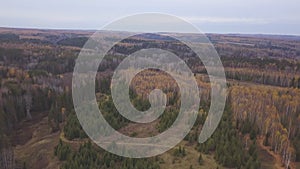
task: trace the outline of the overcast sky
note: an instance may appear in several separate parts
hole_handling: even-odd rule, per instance
[[[203,0],[153,0],[149,1],[141,0],[2,0],[0,8],[0,15],[1,27],[49,28],[70,29],[99,29],[104,25],[118,18],[133,14],[145,12],[160,12],[175,15],[191,22],[205,32],[220,33],[257,33],[280,34],[293,34],[300,35],[300,0]]]

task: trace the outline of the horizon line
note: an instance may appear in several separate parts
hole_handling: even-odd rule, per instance
[[[40,30],[59,31],[77,31],[94,32],[99,31],[99,29],[89,28],[63,28],[45,27],[27,27],[9,26],[0,26],[0,29],[14,29],[33,30]],[[257,32],[207,32],[203,31],[204,34],[211,34],[230,35],[255,35],[260,36],[258,35],[275,36],[289,36],[300,37],[300,34],[291,34],[275,33]],[[181,33],[179,32],[173,32],[176,33]],[[104,31],[106,31],[105,29]],[[109,31],[108,29],[107,31]],[[122,32],[121,30],[120,32]]]

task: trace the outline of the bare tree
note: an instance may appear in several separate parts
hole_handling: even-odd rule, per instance
[[[27,119],[31,120],[32,118],[30,111],[32,106],[32,97],[31,93],[27,91],[24,97],[26,109],[26,115]]]
[[[12,147],[8,146],[10,147],[5,147],[1,150],[0,151],[0,168],[3,169],[14,169],[15,164],[14,153]]]

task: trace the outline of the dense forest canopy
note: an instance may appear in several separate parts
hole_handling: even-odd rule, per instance
[[[65,169],[107,168],[134,169],[147,168],[151,169],[166,168],[274,168],[279,167],[296,169],[299,165],[300,157],[300,39],[282,36],[207,34],[208,38],[214,45],[220,56],[225,69],[228,86],[228,97],[224,114],[218,128],[210,139],[203,144],[199,144],[197,140],[209,110],[211,89],[215,84],[210,84],[205,67],[187,47],[168,37],[151,34],[132,37],[117,44],[111,49],[99,67],[95,82],[96,86],[95,90],[99,108],[108,122],[121,133],[133,137],[146,137],[156,135],[168,129],[173,123],[177,116],[180,105],[180,91],[174,79],[164,72],[151,69],[141,72],[131,81],[130,94],[131,103],[139,110],[147,110],[151,106],[148,99],[149,93],[154,89],[160,89],[167,95],[167,107],[162,116],[152,123],[143,125],[129,121],[119,114],[114,105],[110,90],[110,85],[113,72],[124,58],[129,54],[140,49],[157,47],[173,52],[183,59],[192,70],[197,81],[198,86],[201,91],[201,101],[197,119],[195,124],[190,132],[178,146],[167,152],[156,157],[144,159],[135,159],[119,157],[108,152],[96,146],[88,137],[82,128],[74,110],[71,91],[72,74],[76,59],[82,47],[93,32],[88,31],[38,30],[24,30],[0,28],[0,168],[6,169],[19,168],[45,168],[50,166]],[[118,36],[118,32],[107,32],[107,38]],[[36,150],[34,146],[43,146]],[[33,156],[39,156],[35,160]]]

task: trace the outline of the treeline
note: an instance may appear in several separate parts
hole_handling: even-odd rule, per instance
[[[0,62],[2,62],[2,65],[11,67],[15,66],[22,69],[43,70],[47,72],[55,75],[74,71],[73,70],[75,65],[75,60],[79,52],[78,50],[72,49],[68,49],[63,47],[57,46],[53,46],[40,46],[28,51],[28,49],[18,48],[4,48],[0,47]],[[28,46],[31,47],[33,46]]]
[[[142,169],[140,168],[149,169],[159,169],[158,158],[138,159],[127,158],[118,156],[105,151],[97,147],[90,142],[85,143],[80,146],[78,150],[72,150],[68,144],[64,143],[61,140],[55,149],[54,153],[61,161],[65,161],[61,168],[62,169],[106,169],[110,168],[119,169]]]
[[[56,130],[58,130],[63,117],[61,116],[64,116],[66,120],[63,130],[66,137],[69,140],[86,138],[87,136],[85,132],[83,130],[73,109],[69,108],[70,111],[66,111],[69,110],[64,108],[69,106],[56,106],[58,104],[56,103],[55,103],[55,107],[60,107],[61,108],[56,108],[56,111],[50,111],[49,116],[50,121],[54,122],[55,126],[57,126]],[[99,108],[106,121],[115,129],[117,130],[123,127],[129,123],[130,123],[130,121],[122,116],[117,110],[113,102],[111,95],[107,94],[109,95],[104,94],[102,98],[99,101]],[[137,95],[131,89],[130,91],[130,97],[132,100],[133,105],[138,109],[138,110],[143,111],[147,110],[151,104],[147,101],[149,100],[144,100]],[[58,99],[58,103],[62,103],[62,105],[66,105],[65,103],[60,100],[63,99],[67,99],[66,95],[61,95]],[[70,100],[70,96],[69,99],[67,100]],[[66,102],[69,103],[71,102]],[[56,114],[54,113],[57,112]]]
[[[58,93],[52,92],[54,93],[49,93],[53,99],[54,98],[52,102],[51,103],[51,107],[48,114],[48,123],[52,132],[56,132],[56,131],[60,130],[60,123],[61,123],[66,120],[67,117],[74,111],[73,106],[72,98],[71,93],[70,91],[66,91],[62,93]]]
[[[15,162],[15,157],[14,153],[13,148],[19,141],[18,139],[11,139],[16,137],[16,131],[20,123],[24,120],[30,120],[34,119],[39,118],[46,114],[45,112],[49,110],[51,105],[55,98],[50,94],[55,91],[53,91],[49,88],[45,88],[33,83],[28,73],[14,68],[12,68],[2,71],[5,72],[6,70],[6,78],[1,79],[0,100],[0,168],[7,169],[14,168]]]
[[[300,62],[284,58],[278,59],[280,58],[264,57],[256,57],[258,56],[250,57],[244,57],[233,55],[231,56],[222,56],[221,59],[224,67],[239,68],[244,68],[261,69],[268,70],[285,71],[289,72],[300,71]]]
[[[275,71],[271,69],[269,70],[256,69],[236,68],[226,68],[225,70],[226,76],[227,78],[241,81],[245,81],[263,84],[268,85],[286,87],[296,88],[300,88],[300,76],[299,74],[284,72]]]
[[[27,118],[31,118],[32,111],[34,115],[38,112],[42,112],[46,111],[50,109],[51,102],[53,101],[53,98],[47,94],[51,91],[45,88],[46,89],[31,87],[30,89],[26,89],[23,85],[17,82],[7,82],[2,85],[2,90],[1,94],[2,94],[0,102],[0,116],[4,117],[0,119],[3,120],[4,127],[3,128],[6,133],[11,133],[19,122],[27,117]]]
[[[67,116],[67,121],[63,129],[65,136],[68,140],[72,140],[77,138],[84,139],[82,138],[87,138],[87,136],[83,129],[82,128],[75,113],[70,113],[68,117]]]
[[[282,161],[285,166],[288,167],[292,161],[299,160],[299,149],[295,148],[298,144],[300,115],[300,102],[300,89],[273,88],[261,86],[251,86],[247,87],[237,86],[233,86],[230,95],[233,112],[233,117],[242,125],[249,124],[250,126],[257,125],[258,127],[257,133],[264,138],[264,142],[265,146],[270,146],[274,152],[281,155]],[[293,139],[295,145],[293,145]]]
[[[299,58],[299,49],[298,51],[300,45],[298,37],[287,38],[283,36],[265,36],[261,35],[257,36],[239,35],[212,35],[212,34],[208,36],[214,44],[218,52],[221,56],[225,56],[229,57],[233,56],[238,57],[253,58],[257,57],[266,58],[264,57],[271,58],[269,57],[276,58],[280,58],[295,59]]]
[[[256,147],[256,135],[246,141],[247,138],[246,133],[241,133],[239,128],[233,120],[232,113],[229,104],[227,107],[224,113],[221,121],[217,129],[214,133],[211,138],[210,138],[203,144],[198,144],[198,149],[201,153],[210,154],[210,153],[214,154],[214,158],[218,161],[218,163],[226,167],[231,168],[243,168],[250,169],[254,168],[256,169],[260,168],[260,162],[258,158]]]

